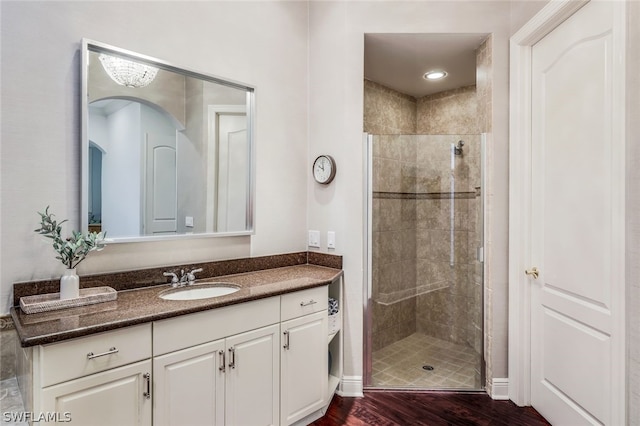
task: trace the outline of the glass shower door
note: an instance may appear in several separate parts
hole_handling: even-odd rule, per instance
[[[368,139],[369,155],[369,262],[365,316],[367,329],[365,355],[366,386],[379,388],[460,389],[480,389],[483,385],[483,214],[482,185],[483,135],[370,135]]]

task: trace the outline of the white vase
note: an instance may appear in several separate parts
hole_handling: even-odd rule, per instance
[[[79,297],[79,277],[76,273],[76,268],[72,269],[66,269],[63,275],[60,280],[60,298],[61,300],[77,298]]]

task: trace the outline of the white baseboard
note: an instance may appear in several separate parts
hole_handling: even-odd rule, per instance
[[[509,378],[492,378],[491,381],[491,391],[490,395],[492,399],[497,400],[509,400]]]
[[[362,376],[343,376],[341,384],[338,389],[337,394],[344,397],[363,397],[363,383]]]
[[[362,376],[343,376],[342,382],[337,392],[338,395],[345,397],[363,397],[363,385]],[[491,380],[491,391],[490,395],[493,400],[509,400],[509,382],[508,378],[495,378]]]

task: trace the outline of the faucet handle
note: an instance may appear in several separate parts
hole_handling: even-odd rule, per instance
[[[195,273],[204,271],[203,270],[203,268],[196,268],[198,269],[194,269],[190,272],[187,275],[189,283],[191,283],[195,281]]]
[[[164,272],[163,275],[168,277],[170,276],[172,277],[171,282],[171,283],[175,285],[176,284],[180,281],[179,280],[176,274],[172,272]]]

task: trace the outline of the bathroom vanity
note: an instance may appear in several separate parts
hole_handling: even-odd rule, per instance
[[[19,349],[19,376],[27,410],[36,413],[55,413],[62,421],[68,416],[74,425],[178,425],[195,424],[222,425],[307,424],[323,414],[339,384],[342,372],[342,339],[340,330],[328,335],[328,298],[342,299],[342,270],[307,264],[258,271],[215,278],[238,285],[240,289],[234,294],[201,300],[173,301],[163,300],[159,296],[168,285],[119,292],[117,301],[61,311],[27,315],[14,308],[12,313],[23,347]]]
[[[80,277],[81,288],[110,287],[118,291],[116,300],[86,306],[29,314],[18,308],[21,297],[59,292],[59,280],[14,284],[14,307],[10,310],[21,344],[17,354],[18,380],[26,410],[39,420],[80,425],[272,425],[307,424],[323,414],[342,378],[342,334],[334,316],[329,334],[328,297],[342,301],[342,257],[314,252],[293,253]],[[254,234],[255,166],[255,87],[186,68],[169,62],[83,38],[81,52],[82,145],[81,228],[106,231],[110,243],[150,242],[184,238],[248,236]],[[145,77],[132,82],[118,64],[125,64],[127,70],[140,70]],[[188,284],[184,290],[171,288],[167,275],[175,278],[174,284]],[[209,284],[195,281],[195,272]]]

